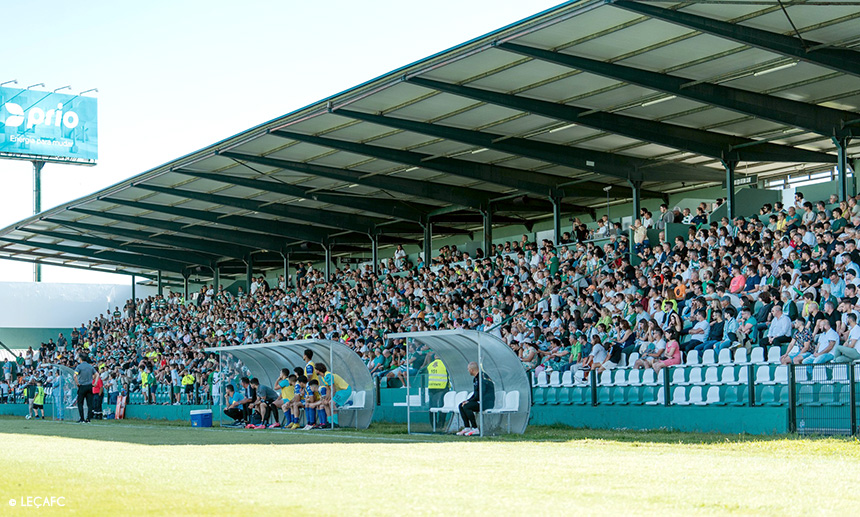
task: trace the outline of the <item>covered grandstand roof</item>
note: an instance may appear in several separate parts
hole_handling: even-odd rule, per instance
[[[672,2],[583,0],[567,3],[392,72],[72,202],[57,207],[0,230],[0,258],[154,277],[158,270],[175,279],[190,273],[207,277],[216,262],[228,273],[253,251],[259,265],[280,263],[282,252],[297,260],[320,258],[322,244],[333,246],[335,254],[369,250],[371,235],[378,236],[380,245],[418,242],[429,219],[435,236],[468,233],[481,226],[480,211],[492,210],[494,224],[530,223],[552,213],[552,199],[567,213],[589,214],[606,202],[606,185],[614,199],[630,199],[635,184],[647,198],[723,182],[723,161],[742,162],[738,175],[779,176],[804,166],[809,171],[831,169],[837,160],[833,139],[852,138],[860,127],[860,9],[855,2],[743,1]]]

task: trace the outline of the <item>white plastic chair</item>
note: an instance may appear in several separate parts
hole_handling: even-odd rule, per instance
[[[755,384],[765,384],[771,382],[770,367],[767,365],[761,365],[756,368]]]
[[[773,346],[768,349],[767,362],[777,364],[780,362],[781,352],[781,347],[777,346]]]
[[[645,402],[646,405],[665,405],[665,392],[663,387],[660,387],[657,393],[656,400]]]
[[[682,367],[679,368],[673,368],[672,375],[671,384],[676,385],[686,385],[685,369]]]
[[[676,405],[687,405],[686,396],[686,388],[682,387],[675,387],[672,392],[672,399],[671,404]],[[701,392],[699,397],[701,399]]]
[[[738,365],[747,364],[748,360],[748,356],[746,348],[740,348],[735,351],[734,363]]]
[[[687,354],[685,365],[690,366],[699,364],[699,355],[698,351],[694,350],[690,350]]]
[[[704,368],[696,367],[691,369],[687,380],[686,385],[698,385],[702,384],[703,373],[702,372]]]
[[[537,378],[537,387],[539,387],[544,388],[549,387],[549,381],[548,376],[546,371],[545,370],[538,373]]]
[[[551,371],[549,383],[550,387],[561,387],[561,379],[560,372],[556,371],[553,371],[552,373]]]
[[[612,371],[606,370],[600,374],[598,381],[600,386],[612,386]]]
[[[519,391],[511,391],[506,393],[503,399],[504,401],[502,405],[486,412],[492,414],[503,414],[507,416],[507,427],[508,433],[510,433],[511,415],[517,413],[519,410]]]
[[[628,366],[632,367],[635,363],[640,357],[640,354],[637,352],[632,352],[628,358],[627,363]]]
[[[627,386],[627,369],[616,369],[614,377],[614,386]]]
[[[836,383],[848,383],[848,368],[837,367],[833,369],[833,376],[832,380]],[[850,367],[850,365],[847,366]]]
[[[712,386],[707,389],[706,399],[702,401],[696,402],[695,405],[700,405],[698,406],[716,404],[720,402],[720,388],[716,386]]]
[[[828,381],[828,370],[825,368],[817,367],[813,369],[812,381],[815,383],[820,383]]]
[[[648,369],[644,371],[642,379],[642,384],[647,385],[652,385],[656,383],[654,370]],[[662,374],[662,369],[661,372]]]
[[[632,386],[640,386],[642,383],[641,377],[642,373],[642,370],[630,369],[628,372],[627,381],[627,385]]]
[[[357,411],[365,409],[366,397],[366,391],[354,391],[343,407],[338,408],[338,412],[349,411]],[[355,427],[358,428],[358,418],[355,418]]]
[[[562,375],[562,387],[574,387],[573,373],[571,370],[566,370]]]
[[[742,385],[748,383],[748,367],[742,367],[738,372],[736,381],[729,384],[733,385]]]
[[[720,379],[720,384],[733,385],[736,381],[735,368],[728,366],[723,368]]]
[[[712,385],[719,384],[719,371],[717,367],[706,368],[704,379],[701,381],[694,384],[698,385]]]
[[[777,366],[773,373],[773,377],[771,380],[761,383],[767,385],[787,384],[788,380],[788,365],[781,365]]]
[[[717,363],[720,365],[728,365],[732,363],[731,350],[727,348],[721,349],[719,354]]]
[[[708,349],[703,352],[701,360],[701,364],[715,364],[716,362],[715,353],[713,349]]]
[[[767,361],[765,361],[764,351],[763,347],[758,346],[758,347],[753,348],[749,361],[750,363],[759,364],[763,364]]]
[[[686,401],[683,405],[700,405],[703,401],[703,390],[701,386],[695,386],[691,388]]]

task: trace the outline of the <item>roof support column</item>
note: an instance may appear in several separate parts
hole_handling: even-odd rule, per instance
[[[850,139],[849,137],[833,137],[832,140],[836,147],[837,153],[838,183],[838,193],[840,201],[845,201],[848,196],[848,167],[847,150]]]
[[[325,243],[322,245],[325,252],[324,275],[325,273],[325,284],[330,282],[332,259],[332,247],[330,243]]]
[[[492,229],[492,209],[489,207],[481,211],[483,222],[483,229],[482,236],[484,252],[484,257],[490,257],[491,253],[493,236]]]
[[[378,275],[378,263],[379,259],[378,254],[378,235],[374,233],[370,233],[371,246],[372,258],[372,271],[373,275]]]
[[[132,314],[136,313],[136,277],[135,275],[131,275],[131,290],[132,310]]]
[[[425,267],[429,267],[431,263],[432,241],[432,224],[428,217],[421,225],[424,231],[423,242],[423,253],[424,259],[423,259]]]
[[[734,189],[735,171],[738,161],[736,160],[721,160],[726,172],[726,192],[727,216],[731,224],[733,224],[735,213],[735,193]]]
[[[163,296],[163,290],[162,271],[158,269],[157,274],[157,295],[159,296]]]
[[[641,187],[643,182],[640,180],[628,180],[632,190],[633,214],[633,220],[641,217],[640,213],[641,209]]]
[[[245,294],[250,295],[252,280],[253,282],[253,257],[250,253],[245,259],[246,269],[246,287]]]
[[[553,217],[554,243],[557,247],[561,243],[561,239],[563,227],[561,216],[561,197],[550,197],[553,210]]]
[[[189,292],[189,279],[190,273],[186,271],[185,270],[182,274],[183,278],[183,282],[184,302],[186,303],[188,302]]]
[[[290,287],[290,277],[289,273],[290,269],[290,253],[282,253],[283,263],[283,268],[284,282],[285,290]]]
[[[212,266],[213,276],[213,280],[215,295],[217,295],[220,288],[220,267],[216,261]]]

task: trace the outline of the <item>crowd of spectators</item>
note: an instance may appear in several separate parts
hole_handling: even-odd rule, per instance
[[[300,265],[293,279],[279,277],[275,286],[261,276],[236,294],[209,284],[187,299],[179,292],[137,300],[91,321],[19,359],[20,379],[4,369],[3,393],[19,391],[29,369],[40,361],[73,366],[76,353],[86,351],[102,377],[110,401],[122,390],[144,392],[146,402],[154,402],[155,386],[169,386],[171,404],[213,402],[213,389],[220,381],[217,355],[202,351],[209,347],[314,338],[342,341],[363,358],[373,375],[394,382],[408,368],[421,368],[423,357],[407,357],[402,341],[383,339],[387,333],[448,329],[472,329],[496,334],[518,354],[525,370],[601,371],[621,365],[622,354],[640,353],[633,367],[659,369],[681,363],[684,352],[782,345],[783,362],[814,363],[860,359],[857,351],[860,272],[860,209],[854,197],[840,203],[810,202],[798,191],[793,205],[766,204],[757,216],[712,221],[711,213],[723,200],[691,209],[661,205],[659,217],[644,208],[627,231],[604,215],[591,229],[577,219],[559,243],[523,239],[492,246],[488,253],[478,250],[474,256],[447,245],[431,261],[411,261],[401,247],[373,273],[369,266],[335,268],[327,282],[323,272],[309,264]],[[687,225],[685,234],[666,240],[668,224]]]

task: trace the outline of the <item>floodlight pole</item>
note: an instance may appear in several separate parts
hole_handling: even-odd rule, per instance
[[[41,211],[41,173],[46,161],[33,160],[34,174],[34,188],[33,192],[34,206],[34,215],[38,215]],[[37,263],[34,266],[34,282],[41,282],[41,265]]]

